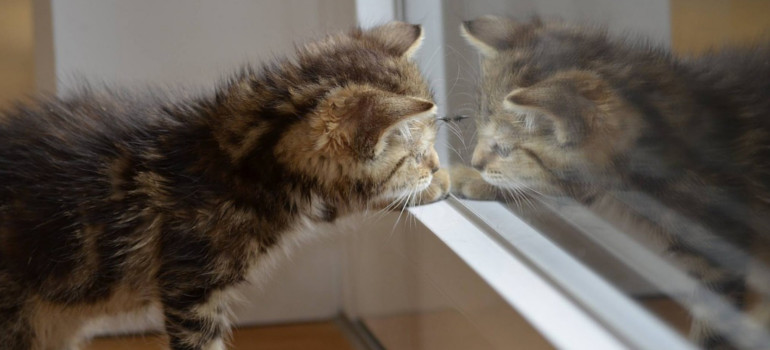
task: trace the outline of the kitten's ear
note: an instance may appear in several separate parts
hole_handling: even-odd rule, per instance
[[[411,58],[421,45],[424,37],[423,28],[419,25],[414,25],[398,21],[393,21],[386,24],[371,29],[368,33],[379,41],[385,44],[395,55],[407,58]]]
[[[461,34],[469,43],[478,49],[483,56],[488,57],[494,57],[501,50],[505,49],[509,46],[509,42],[518,26],[516,22],[510,19],[494,16],[486,16],[470,21],[466,21],[462,23],[460,28]]]
[[[413,97],[385,94],[377,94],[363,100],[363,104],[359,105],[359,113],[355,141],[355,147],[364,157],[370,157],[380,153],[385,147],[385,139],[390,132],[410,122],[418,120],[427,120],[435,118],[437,106],[429,101]]]
[[[555,135],[560,145],[573,146],[579,144],[586,136],[590,127],[599,116],[602,104],[609,100],[612,93],[609,84],[596,74],[584,71],[569,71],[556,74],[549,78],[530,86],[516,89],[507,95],[503,103],[506,110],[521,113],[533,118],[532,114],[542,115],[552,120],[555,126]]]
[[[385,136],[392,130],[413,120],[435,118],[436,105],[432,102],[417,98],[399,95],[371,88],[357,87],[347,87],[339,90],[327,97],[323,104],[317,129],[322,131],[317,143],[317,148],[329,147],[352,149],[358,154],[364,157],[371,157],[381,152],[384,147]]]

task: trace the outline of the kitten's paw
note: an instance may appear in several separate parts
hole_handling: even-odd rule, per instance
[[[451,168],[451,193],[461,198],[480,200],[494,200],[499,196],[500,190],[488,183],[483,179],[478,171],[472,168],[461,165],[456,165]]]
[[[442,168],[433,175],[432,183],[427,188],[416,195],[414,197],[409,204],[411,206],[421,205],[430,203],[445,199],[450,194],[450,184],[451,184],[449,172]]]

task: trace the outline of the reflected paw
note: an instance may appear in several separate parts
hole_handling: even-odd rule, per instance
[[[497,198],[500,190],[485,181],[477,170],[462,165],[458,165],[451,168],[451,193],[461,198],[480,200],[493,200]]]

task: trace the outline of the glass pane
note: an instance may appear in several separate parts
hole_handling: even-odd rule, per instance
[[[407,0],[406,20],[426,22],[436,36],[425,38],[443,43],[421,53],[421,65],[435,80],[440,99],[445,98],[447,132],[455,195],[466,200],[497,200],[686,338],[705,348],[766,348],[770,342],[770,254],[769,245],[770,174],[766,169],[770,154],[770,54],[764,34],[770,27],[768,2],[715,0],[625,1],[459,1],[441,1],[439,15]],[[435,74],[436,61],[443,60],[444,70]]]

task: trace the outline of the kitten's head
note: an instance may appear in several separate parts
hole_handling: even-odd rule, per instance
[[[474,151],[472,163],[481,173],[484,179],[495,186],[514,189],[528,189],[546,193],[562,193],[566,190],[604,186],[616,179],[614,163],[634,141],[638,129],[636,113],[602,76],[601,70],[596,68],[611,45],[603,32],[574,28],[561,23],[545,23],[538,20],[522,24],[509,19],[493,17],[483,17],[473,21],[465,22],[461,29],[463,35],[482,54],[482,82],[478,115],[478,143]]]
[[[264,110],[266,105],[279,117],[265,123],[263,129],[258,126],[245,126],[258,137],[271,130],[274,134],[273,155],[284,171],[325,195],[358,207],[407,196],[428,186],[440,163],[433,145],[436,133],[436,108],[429,88],[411,57],[422,41],[423,33],[420,26],[399,22],[392,22],[369,30],[356,29],[350,32],[332,35],[299,48],[296,59],[285,62],[263,73],[260,81],[268,81],[267,86],[247,86],[245,91],[242,83],[235,86],[255,108]],[[239,150],[254,151],[253,145],[247,147],[240,139],[232,146],[231,157],[240,157]],[[243,135],[244,124],[235,119],[236,126]]]

